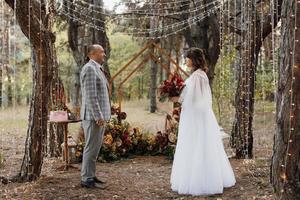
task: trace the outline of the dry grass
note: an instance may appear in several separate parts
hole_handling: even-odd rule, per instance
[[[156,113],[150,113],[149,110],[149,103],[144,100],[140,100],[142,101],[138,101],[124,102],[123,107],[123,111],[127,113],[128,115],[127,119],[126,120],[134,126],[142,127],[145,133],[146,132],[155,133],[158,131],[164,130],[165,120],[166,114],[172,111],[172,103],[168,102],[163,103],[157,102],[158,110]]]

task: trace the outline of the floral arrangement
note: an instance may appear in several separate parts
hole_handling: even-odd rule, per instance
[[[172,97],[176,97],[180,95],[182,88],[183,90],[184,85],[184,81],[179,74],[175,73],[174,75],[170,75],[170,76],[167,80],[163,81],[161,85],[158,87],[158,91],[159,101],[163,102],[168,98]]]
[[[112,106],[112,111],[113,117],[107,125],[104,135],[103,142],[99,155],[98,160],[101,162],[108,162],[118,160],[122,158],[127,158],[134,155],[165,155],[172,160],[177,140],[178,123],[179,113],[178,108],[175,108],[172,115],[167,115],[166,122],[173,122],[167,124],[171,125],[167,127],[164,132],[159,131],[157,134],[146,133],[142,133],[140,128],[136,127],[132,128],[129,123],[125,121],[126,117],[126,113],[120,112],[117,106]],[[82,159],[82,155],[84,147],[84,138],[82,137],[83,133],[81,133],[77,142],[77,147],[75,155],[77,159],[76,160],[80,162]]]

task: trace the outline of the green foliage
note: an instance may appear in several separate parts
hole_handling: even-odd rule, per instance
[[[113,27],[111,24],[110,31],[108,31],[108,35],[111,47],[110,58],[108,62],[110,69],[111,74],[113,75],[130,61],[133,57],[135,55],[141,50],[143,46],[131,37],[125,34],[118,32],[113,32]],[[145,63],[141,68],[134,73],[124,84],[122,87],[123,97],[126,99],[131,99],[138,98],[139,96],[147,94],[150,81],[150,67],[149,63]],[[114,81],[115,86],[117,90],[121,83],[127,76],[130,72],[134,70],[137,65],[142,61],[144,57],[140,56],[123,71]]]
[[[217,64],[215,68],[215,76],[212,87],[213,93],[213,103],[219,123],[223,126],[228,126],[228,124],[232,124],[232,120],[222,117],[231,111],[230,110],[234,109],[234,104],[237,84],[238,74],[238,59],[237,52],[232,46],[228,45],[221,50],[221,54]],[[256,70],[255,95],[255,99],[265,101],[265,100],[274,101],[274,89],[275,91],[273,68],[272,64],[267,60],[260,60]],[[232,49],[232,51],[228,50]]]
[[[8,55],[10,64],[8,69],[3,71],[3,92],[4,106],[8,105],[7,98],[9,85],[12,89],[12,95],[17,104],[29,103],[31,97],[32,89],[32,68],[31,55],[32,51],[28,40],[23,34],[18,27],[16,34],[19,40],[15,41],[12,41],[11,53]],[[69,49],[68,42],[68,38],[67,34],[66,23],[61,22],[56,24],[54,31],[56,31],[56,51],[58,60],[59,70],[59,74],[64,83],[65,89],[66,91],[70,91],[71,85],[74,80],[74,74],[76,65]],[[8,70],[9,76],[12,78],[10,83],[7,74]]]
[[[76,63],[72,55],[72,53],[69,47],[68,42],[68,36],[66,23],[61,22],[57,21],[54,31],[56,31],[56,44],[55,42],[58,65],[59,72],[59,76],[63,82],[66,95],[67,95],[69,98],[71,89],[74,84],[75,80],[75,78],[74,74],[76,70]]]
[[[29,102],[32,90],[32,63],[30,62],[31,52],[29,42],[19,29],[17,29],[16,53],[11,48],[10,63],[10,75],[13,81],[9,82],[5,71],[3,79],[3,87],[4,105],[7,105],[8,85],[13,89],[13,96],[21,103]],[[235,98],[236,82],[236,70],[233,63],[237,56],[235,50],[229,52],[228,49],[235,49],[231,46],[222,49],[219,61],[216,66],[215,71],[215,78],[213,84],[213,92],[215,107],[219,111],[228,105],[232,106]],[[136,53],[142,49],[143,43],[123,33],[119,32],[114,24],[107,24],[108,28],[107,32],[111,47],[110,58],[108,62],[112,76],[130,61]],[[68,44],[67,23],[61,20],[57,20],[55,25],[54,32],[56,32],[56,50],[59,68],[59,75],[64,84],[66,95],[70,96],[75,80],[76,65]],[[148,95],[150,83],[150,62],[147,62],[126,81],[122,87],[123,99],[128,100],[145,97]],[[273,100],[275,87],[272,65],[269,61],[263,61],[257,66],[256,87],[255,98],[261,100]],[[120,85],[120,84],[139,63],[143,60],[146,53],[145,51],[144,55],[140,56],[123,71],[114,81],[115,93]]]
[[[11,43],[9,55],[5,55],[8,60],[8,66],[4,68],[2,81],[3,85],[2,91],[3,99],[3,105],[6,106],[8,105],[8,96],[10,95],[13,97],[12,104],[15,105],[23,103],[30,98],[31,94],[32,84],[32,66],[30,62],[31,51],[28,40],[26,38],[18,27],[16,27],[16,32],[14,36],[18,39],[16,40],[10,37]],[[9,88],[11,88],[13,94],[9,94]]]
[[[232,52],[227,52],[227,49],[223,48],[221,51],[221,54],[217,63],[215,67],[215,77],[214,79],[212,88],[213,92],[213,96],[214,108],[217,110],[216,113],[217,114],[219,123],[223,124],[223,118],[222,116],[226,110],[232,108],[235,97],[236,87],[235,73],[234,60],[236,56],[236,51],[234,50],[230,51]],[[231,49],[233,49],[232,46]]]
[[[273,68],[272,63],[271,63],[268,61],[264,61],[257,66],[256,79],[256,85],[255,98],[261,100],[266,100],[273,101],[274,99],[274,94],[276,85],[274,83]]]

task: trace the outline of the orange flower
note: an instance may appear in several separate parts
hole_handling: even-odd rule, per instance
[[[105,144],[109,146],[112,144],[113,140],[113,138],[111,134],[108,134],[104,136],[104,142],[103,140],[104,144]]]

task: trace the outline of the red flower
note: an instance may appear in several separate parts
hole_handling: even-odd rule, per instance
[[[164,101],[166,98],[179,96],[182,89],[183,89],[184,85],[184,80],[177,74],[172,75],[174,76],[170,76],[168,80],[163,81],[163,83],[158,87],[159,95],[159,99],[160,101]]]

